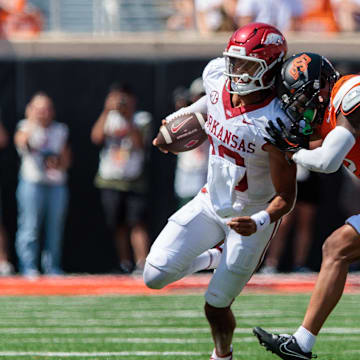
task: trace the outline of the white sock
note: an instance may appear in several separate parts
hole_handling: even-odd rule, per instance
[[[205,270],[216,269],[220,263],[221,257],[222,252],[217,248],[213,248],[208,250],[196,257],[191,266],[191,272],[193,273],[201,270]]]
[[[294,336],[298,344],[302,351],[306,352],[311,352],[316,340],[316,336],[312,334],[312,333],[302,326],[300,326],[294,334],[293,336]]]
[[[230,349],[231,353],[228,355],[224,357],[220,357],[216,354],[216,350],[214,349],[212,354],[210,358],[210,360],[232,360],[232,350],[233,352],[232,344]]]

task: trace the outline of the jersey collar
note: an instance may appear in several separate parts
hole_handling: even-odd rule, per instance
[[[275,94],[270,94],[269,97],[265,98],[263,102],[255,104],[247,105],[236,108],[232,107],[231,100],[231,95],[226,89],[226,82],[225,82],[222,93],[222,97],[224,109],[225,116],[227,120],[245,113],[249,112],[262,108],[266,106],[275,98]]]

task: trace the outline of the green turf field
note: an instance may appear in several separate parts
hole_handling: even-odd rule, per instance
[[[111,296],[73,297],[0,297],[0,359],[40,359],[149,359],[153,360],[160,359],[208,359],[212,348],[208,326],[203,314],[203,295],[173,296]],[[284,332],[292,332],[300,322],[309,298],[309,295],[241,295],[234,304],[233,308],[237,319],[237,328],[234,339],[234,360],[247,359],[257,360],[278,359],[274,355],[265,352],[251,332],[253,326],[259,325],[269,330]],[[320,359],[355,360],[360,359],[360,295],[345,295],[327,323],[318,339],[315,350]]]

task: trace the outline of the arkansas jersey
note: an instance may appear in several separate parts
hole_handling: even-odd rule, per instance
[[[231,95],[225,88],[226,79],[223,73],[225,69],[225,58],[219,58],[211,61],[204,70],[203,77],[207,99],[208,119],[205,129],[209,137],[210,145],[207,186],[213,208],[220,217],[231,217],[236,215],[248,204],[257,204],[265,203],[271,200],[275,193],[270,174],[269,161],[269,154],[263,150],[263,146],[266,142],[263,137],[267,135],[265,128],[269,120],[274,120],[278,117],[287,125],[289,120],[280,108],[280,102],[273,96],[266,99],[263,103],[236,108],[231,106]]]
[[[337,81],[332,90],[331,95],[329,107],[327,111],[324,116],[324,121],[323,121],[319,130],[320,132],[320,136],[324,139],[329,132],[336,127],[337,119],[337,114],[342,110],[341,108],[343,100],[346,94],[352,89],[360,86],[360,75],[348,75],[342,77]],[[360,178],[360,138],[358,137],[355,144],[347,155],[343,162],[344,166],[345,166],[358,177]]]

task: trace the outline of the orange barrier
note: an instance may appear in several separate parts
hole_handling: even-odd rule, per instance
[[[210,280],[211,275],[206,273],[190,276],[169,285],[161,290],[151,290],[146,287],[141,277],[130,276],[100,275],[48,277],[44,276],[32,280],[19,276],[8,277],[0,278],[0,296],[42,295],[144,295],[149,295],[153,294],[160,295],[194,293],[203,293],[207,287]],[[248,292],[273,293],[307,293],[312,291],[317,274],[305,275],[291,274],[269,275],[265,275],[255,274],[243,291]],[[354,275],[350,274],[346,283],[345,292],[350,293],[356,293],[360,292],[360,275]]]

